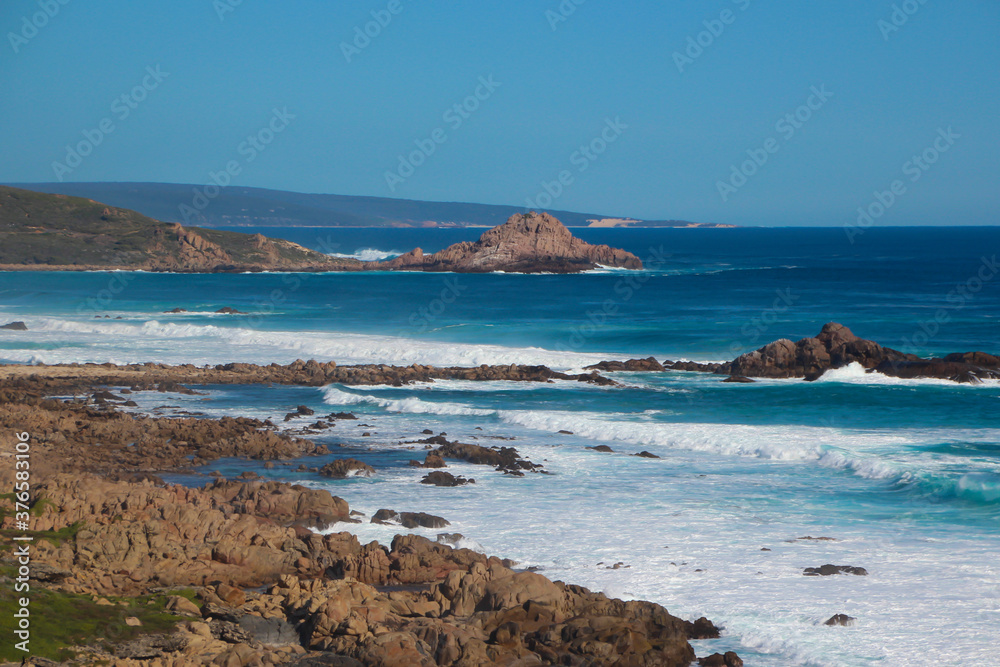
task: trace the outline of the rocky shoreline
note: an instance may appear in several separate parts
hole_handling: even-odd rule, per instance
[[[337,366],[300,362],[286,366],[227,365],[219,368],[89,365],[0,367],[0,428],[6,433],[28,433],[31,445],[32,595],[38,600],[33,615],[77,613],[60,632],[89,623],[94,627],[86,636],[65,636],[50,656],[64,663],[132,665],[542,665],[689,665],[697,658],[688,640],[716,637],[720,632],[709,620],[683,621],[650,602],[624,602],[517,568],[517,563],[450,546],[456,536],[441,534],[436,542],[418,535],[397,535],[390,545],[366,544],[348,532],[313,532],[365,518],[328,492],[279,482],[217,479],[197,489],[163,482],[157,474],[231,457],[261,460],[265,466],[328,453],[325,447],[278,430],[272,423],[243,418],[169,418],[127,413],[118,409],[135,391],[192,392],[181,383],[330,383],[329,374],[380,382],[456,376],[456,369]],[[508,475],[543,471],[511,448],[468,445],[431,435],[423,467],[437,468],[447,457],[491,466]],[[478,378],[546,381],[559,375],[541,366],[462,369]],[[443,519],[420,513],[382,510],[372,520],[440,526]],[[16,535],[12,497],[4,496],[2,527],[5,537]],[[743,662],[732,653],[709,656],[701,664],[735,667]],[[15,563],[9,548],[2,553],[6,591]],[[13,466],[1,466],[0,484],[13,487]],[[328,416],[333,421],[354,416],[342,413]],[[55,397],[83,393],[81,400]]]
[[[436,539],[400,533],[388,545],[364,544],[336,526],[363,521],[407,528],[447,529],[450,522],[414,506],[380,510],[369,518],[326,491],[261,478],[250,470],[231,480],[216,473],[200,488],[164,483],[161,475],[207,467],[219,459],[255,459],[264,468],[298,465],[296,470],[334,478],[377,473],[367,462],[338,457],[309,438],[356,416],[347,412],[318,415],[305,405],[286,414],[283,423],[240,417],[209,418],[179,411],[170,417],[130,410],[138,393],[194,394],[207,385],[402,385],[442,380],[542,382],[565,381],[622,386],[602,373],[687,371],[710,372],[733,382],[752,382],[752,377],[815,379],[827,371],[853,364],[894,377],[936,377],[964,383],[1000,378],[1000,358],[979,351],[926,360],[862,339],[840,324],[830,323],[814,338],[779,340],[720,365],[653,359],[599,362],[582,373],[562,373],[543,366],[510,365],[466,367],[347,365],[312,360],[266,365],[236,363],[202,366],[83,364],[0,366],[0,430],[31,437],[32,589],[51,615],[80,613],[70,625],[101,619],[88,633],[59,637],[62,646],[46,655],[64,663],[134,665],[542,665],[700,665],[735,667],[743,662],[734,652],[697,659],[689,641],[719,636],[719,629],[706,619],[685,622],[652,602],[623,602],[519,568],[517,563],[457,547],[462,536],[441,532]],[[513,446],[466,444],[426,430],[408,444],[423,448],[422,459],[411,459],[419,483],[448,487],[475,483],[475,479],[449,473],[447,461],[461,461],[514,477],[548,473],[542,465],[523,458]],[[804,569],[804,576],[867,575],[861,566],[830,564]],[[14,522],[12,493],[0,503],[0,529],[7,538],[23,533]],[[0,548],[1,574],[10,592],[16,565],[11,546]],[[13,489],[14,466],[1,466],[0,483]]]
[[[153,363],[122,365],[110,364],[0,365],[0,380],[4,380],[4,388],[53,394],[66,393],[86,393],[96,385],[124,386],[134,390],[156,389],[162,391],[175,391],[179,384],[209,385],[216,384],[274,384],[312,386],[322,386],[333,383],[352,385],[382,385],[401,386],[419,382],[442,380],[547,382],[558,380],[582,382],[604,386],[615,386],[619,383],[596,372],[571,374],[554,371],[545,366],[533,366],[513,364],[472,367],[442,367],[414,364],[405,367],[375,364],[351,366],[342,366],[335,363],[298,360],[288,365],[271,364],[266,366],[246,363],[233,363],[210,366],[172,365]]]

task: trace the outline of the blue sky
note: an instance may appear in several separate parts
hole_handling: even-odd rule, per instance
[[[876,224],[997,224],[1000,219],[1000,125],[995,114],[1000,102],[1000,6],[994,0],[818,3],[751,0],[683,2],[575,0],[289,2],[184,0],[156,3],[8,0],[0,11],[0,90],[0,182],[83,181],[157,181],[202,184],[234,163],[233,184],[300,191],[523,205],[530,199],[554,208],[639,217],[766,225],[840,225],[852,222],[901,180]],[[81,143],[95,143],[76,163],[66,151]],[[933,164],[911,162],[926,151]],[[367,28],[374,37],[354,39]]]

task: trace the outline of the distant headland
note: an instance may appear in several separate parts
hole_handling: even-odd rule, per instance
[[[500,271],[524,273],[573,273],[603,267],[642,269],[642,262],[633,253],[603,245],[592,245],[577,238],[557,219],[546,213],[513,214],[505,223],[485,232],[477,242],[461,242],[431,255],[424,255],[420,248],[385,262],[362,262],[355,259],[328,255],[282,239],[159,221],[129,209],[115,207],[87,199],[0,186],[0,270],[134,270],[199,273],[282,271],[443,271],[477,273]]]
[[[515,214],[527,212],[524,207],[454,202],[433,202],[379,197],[302,193],[249,187],[160,183],[100,182],[52,183],[8,183],[9,186],[40,192],[87,198],[120,208],[130,209],[157,220],[203,227],[240,227],[244,226],[303,227],[491,228],[501,224]],[[642,220],[627,216],[546,209],[537,209],[555,217],[568,227],[730,228],[734,225],[674,220]]]

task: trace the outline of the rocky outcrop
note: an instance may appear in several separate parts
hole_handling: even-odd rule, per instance
[[[335,478],[358,477],[370,477],[375,474],[375,469],[371,466],[361,461],[351,458],[345,459],[338,459],[325,465],[320,468],[319,473],[326,477]]]
[[[443,465],[443,459],[460,460],[475,464],[493,466],[497,471],[518,476],[523,476],[525,472],[538,472],[542,471],[543,466],[522,458],[514,447],[484,447],[479,445],[451,442],[438,437],[427,440],[443,441],[440,447],[429,452],[423,467],[445,467],[438,464],[439,459]]]
[[[754,377],[802,377],[808,380],[816,379],[826,371],[857,363],[866,369],[887,375],[906,378],[931,377],[961,381],[976,381],[987,378],[1000,378],[1000,358],[980,352],[949,355],[942,359],[925,359],[882,346],[873,341],[860,338],[843,325],[831,322],[825,325],[817,336],[794,342],[784,339],[773,342],[756,351],[742,355],[732,362],[729,369],[731,375]]]
[[[785,339],[774,341],[756,351],[742,355],[731,363],[730,374],[749,377],[803,377],[808,380],[817,378],[827,370],[842,367],[856,362],[867,368],[874,368],[886,362],[905,361],[907,355],[856,336],[846,327],[837,323],[827,323],[816,337],[804,338],[796,342]]]
[[[0,326],[0,329],[9,330],[25,331],[29,330],[23,321],[16,321]]]
[[[450,522],[441,517],[421,512],[416,513],[412,512],[399,512],[389,509],[381,509],[371,518],[371,523],[386,525],[400,525],[406,528],[414,528],[421,527],[437,529],[449,526]]]
[[[660,371],[665,370],[663,365],[653,357],[643,359],[633,359],[625,361],[603,361],[593,365],[585,367],[586,370],[596,370],[616,372],[625,371]]]
[[[592,245],[574,237],[561,222],[548,213],[515,214],[504,223],[484,233],[477,242],[462,242],[427,256],[419,248],[388,261],[369,263],[366,268],[381,270],[401,270],[475,272],[480,273],[498,271],[525,273],[551,272],[558,273],[570,273],[593,269],[602,266],[632,269],[642,269],[642,261],[631,253],[604,245]]]
[[[446,487],[451,487],[460,486],[471,483],[475,483],[474,479],[461,476],[456,476],[443,471],[436,470],[424,476],[419,482],[423,484]]]
[[[363,546],[349,532],[320,535],[286,521],[303,501],[279,504],[289,510],[283,514],[267,500],[274,494],[294,499],[321,492],[274,483],[215,483],[200,489],[131,482],[113,482],[90,476],[58,475],[35,488],[35,502],[45,501],[34,519],[37,534],[31,563],[39,571],[60,572],[59,587],[66,593],[93,597],[166,594],[165,611],[177,619],[172,635],[151,634],[105,646],[116,665],[127,659],[159,657],[171,664],[253,664],[254,655],[270,664],[289,664],[314,650],[356,661],[337,664],[433,665],[568,664],[619,664],[685,667],[696,657],[687,639],[705,636],[706,621],[684,622],[654,603],[618,600],[530,572],[514,572],[507,562],[412,535],[397,535],[388,548],[374,542]],[[195,586],[198,604],[171,591]],[[334,498],[331,506],[346,514],[346,503]]]
[[[243,458],[263,461],[289,459],[322,453],[327,449],[308,440],[277,432],[266,423],[255,419],[226,417],[219,419],[153,417],[116,412],[104,398],[106,405],[84,405],[41,398],[8,387],[0,389],[0,428],[30,431],[34,442],[32,467],[47,472],[99,472],[105,475],[127,476],[200,466],[222,458]]]
[[[978,383],[985,379],[1000,379],[1000,357],[982,352],[953,353],[941,358],[922,358],[895,350],[857,336],[844,325],[833,322],[825,324],[818,335],[795,341],[780,339],[726,363],[707,363],[665,360],[659,370],[655,359],[635,359],[624,362],[604,361],[586,368],[613,372],[632,370],[646,371],[667,370],[705,372],[729,376],[724,382],[749,383],[753,377],[818,379],[827,371],[856,363],[869,371],[900,378],[941,378],[963,383]]]

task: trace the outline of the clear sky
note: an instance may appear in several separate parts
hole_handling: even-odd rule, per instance
[[[521,205],[554,194],[550,208],[619,215],[758,225],[841,225],[856,221],[858,206],[878,212],[876,190],[887,207],[876,224],[1000,224],[1000,4],[993,0],[921,0],[824,2],[741,0],[690,2],[583,0],[370,0],[356,1],[172,0],[164,3],[61,0],[5,0],[0,9],[0,182],[85,181],[155,181],[203,184],[233,163],[232,184],[298,191]],[[86,156],[67,155],[79,145]]]

